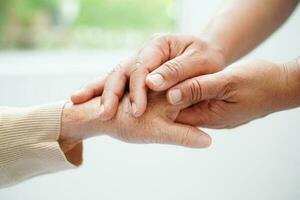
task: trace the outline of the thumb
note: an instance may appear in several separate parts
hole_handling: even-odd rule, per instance
[[[149,74],[146,79],[146,83],[149,88],[155,91],[163,91],[186,79],[201,75],[206,74],[212,73],[214,69],[209,62],[204,61],[203,56],[198,56],[201,54],[189,53],[194,51],[190,51],[170,60],[166,62],[162,65]]]
[[[194,77],[196,78],[189,79],[181,83],[170,89],[167,93],[167,98],[169,102],[174,105],[179,105],[177,104],[183,105],[186,107],[204,100],[215,99],[222,99],[224,95],[228,93],[231,87],[227,78],[222,72],[216,72],[218,73]]]
[[[159,130],[157,134],[158,142],[159,143],[167,144],[171,144],[188,147],[195,148],[204,148],[210,146],[211,142],[211,137],[207,134],[201,130],[192,126],[171,122],[171,123],[164,126],[165,128]]]

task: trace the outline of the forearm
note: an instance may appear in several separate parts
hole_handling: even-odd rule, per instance
[[[59,143],[63,151],[67,152],[71,149],[77,144],[83,140],[96,135],[100,135],[107,131],[110,123],[99,120],[100,102],[101,97],[97,97],[85,103],[76,105],[70,102],[65,105],[62,113],[61,126],[61,131],[59,139]]]
[[[64,169],[69,169],[80,165],[82,161],[82,142],[83,140],[96,134],[100,134],[106,131],[109,124],[98,120],[98,115],[100,103],[100,98],[96,98],[88,102],[77,106],[70,103],[60,102],[46,105],[23,108],[4,107],[0,107],[0,188],[17,183],[30,177],[42,174],[54,172]]]
[[[203,37],[215,43],[223,49],[226,66],[248,53],[263,41],[284,23],[298,4],[298,0],[234,0],[226,4],[212,19],[202,34]]]
[[[57,141],[59,136],[61,125],[61,115],[64,103],[64,102],[24,108],[10,107],[0,107],[0,188],[6,186],[17,183],[33,176],[57,171],[74,167],[78,163],[73,163],[67,162],[65,154],[61,150]],[[81,153],[77,153],[77,158],[81,159]]]

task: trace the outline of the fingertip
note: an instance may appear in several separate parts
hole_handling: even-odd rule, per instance
[[[146,86],[150,89],[155,91],[155,86],[150,79],[149,77],[148,79],[148,75],[145,80]]]
[[[203,135],[202,133],[198,139],[198,142],[197,142],[200,148],[206,148],[210,146],[211,146],[212,142],[212,140],[211,136],[205,133],[203,133]]]
[[[115,115],[117,111],[118,107],[118,99],[114,99],[116,98],[112,99],[109,99],[111,100],[101,102],[100,109],[99,118],[103,121],[107,121],[113,118]]]
[[[88,91],[81,89],[77,91],[72,94],[70,98],[71,100],[74,104],[78,104],[83,103],[90,99],[90,97],[88,96],[90,96]]]
[[[161,91],[163,90],[162,86],[164,82],[164,80],[161,75],[157,74],[151,75],[153,74],[149,74],[146,78],[145,82],[148,88],[149,88],[154,91]]]
[[[145,85],[144,84],[138,86],[136,85],[132,87],[131,87],[129,96],[130,94],[131,109],[132,115],[135,117],[139,117],[143,115],[145,113],[147,105],[147,89]]]
[[[143,115],[146,109],[146,103],[145,105],[141,104],[143,105],[136,104],[135,102],[132,102],[131,105],[131,111],[133,116],[137,118]]]
[[[100,112],[99,116],[100,120],[104,121],[108,121],[108,120],[112,119],[113,115],[113,113],[112,113],[106,109],[104,105],[100,105],[103,107],[100,107]]]
[[[100,120],[105,121],[112,119],[111,118],[111,114],[105,109],[105,105],[101,104],[100,107],[99,116]]]
[[[211,137],[206,133],[199,129],[195,127],[191,127],[189,133],[188,138],[185,138],[183,145],[192,148],[206,148],[210,146],[212,142]]]
[[[80,102],[80,98],[76,97],[78,96],[72,95],[71,95],[70,99],[73,104],[79,104]]]

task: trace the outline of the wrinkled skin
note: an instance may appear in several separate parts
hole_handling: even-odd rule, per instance
[[[149,104],[146,111],[142,117],[137,118],[133,117],[130,111],[131,110],[129,98],[127,95],[121,102],[119,110],[115,118],[110,121],[111,127],[114,127],[110,135],[124,141],[136,143],[163,143],[167,142],[173,144],[194,147],[203,147],[210,144],[208,136],[196,128],[191,126],[184,125],[174,122],[180,111],[180,106],[173,106],[167,103],[164,94],[153,93],[148,97]],[[115,124],[118,124],[115,128]]]
[[[70,145],[75,144],[87,138],[94,136],[106,134],[126,142],[135,143],[157,143],[172,144],[195,148],[199,148],[208,147],[211,142],[210,136],[193,126],[176,123],[175,120],[183,106],[171,105],[167,102],[164,93],[157,93],[151,92],[148,96],[148,100],[149,104],[144,115],[138,118],[133,117],[130,111],[130,102],[128,94],[123,98],[120,104],[116,116],[111,120],[105,121],[99,120],[99,105],[100,97],[91,100],[83,104],[77,105],[67,104],[63,116],[63,122],[61,143],[70,144]]]
[[[186,79],[200,75],[213,73],[222,70],[225,64],[223,54],[223,50],[217,45],[204,39],[189,35],[177,34],[156,34],[148,44],[138,52],[138,54],[118,64],[115,68],[109,75],[99,78],[92,82],[82,89],[74,93],[71,98],[73,103],[78,104],[85,102],[94,97],[102,95],[102,103],[101,112],[99,116],[103,120],[108,120],[114,117],[117,111],[118,105],[124,94],[126,83],[129,83],[129,94],[131,105],[131,112],[135,117],[139,117],[145,112],[147,105],[147,89],[149,88],[155,91],[163,91]],[[154,84],[151,80],[152,75],[159,76],[164,79],[164,83],[160,84]]]
[[[261,60],[254,61],[246,61],[235,63],[224,70],[214,74],[197,77],[185,81],[172,88],[168,92],[168,102],[172,102],[170,94],[173,89],[179,89],[182,93],[182,100],[176,104],[193,105],[182,111],[176,121],[186,124],[212,128],[231,128],[248,122],[254,119],[260,118],[274,112],[296,107],[300,105],[300,81],[299,66],[296,60],[286,64],[277,64]]]

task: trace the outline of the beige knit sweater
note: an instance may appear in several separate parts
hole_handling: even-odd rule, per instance
[[[60,131],[61,115],[64,103],[58,103],[49,105],[25,108],[0,107],[0,188],[9,186],[17,183],[34,176],[66,169],[74,168],[75,166],[70,163],[61,149],[57,141],[59,137]]]

